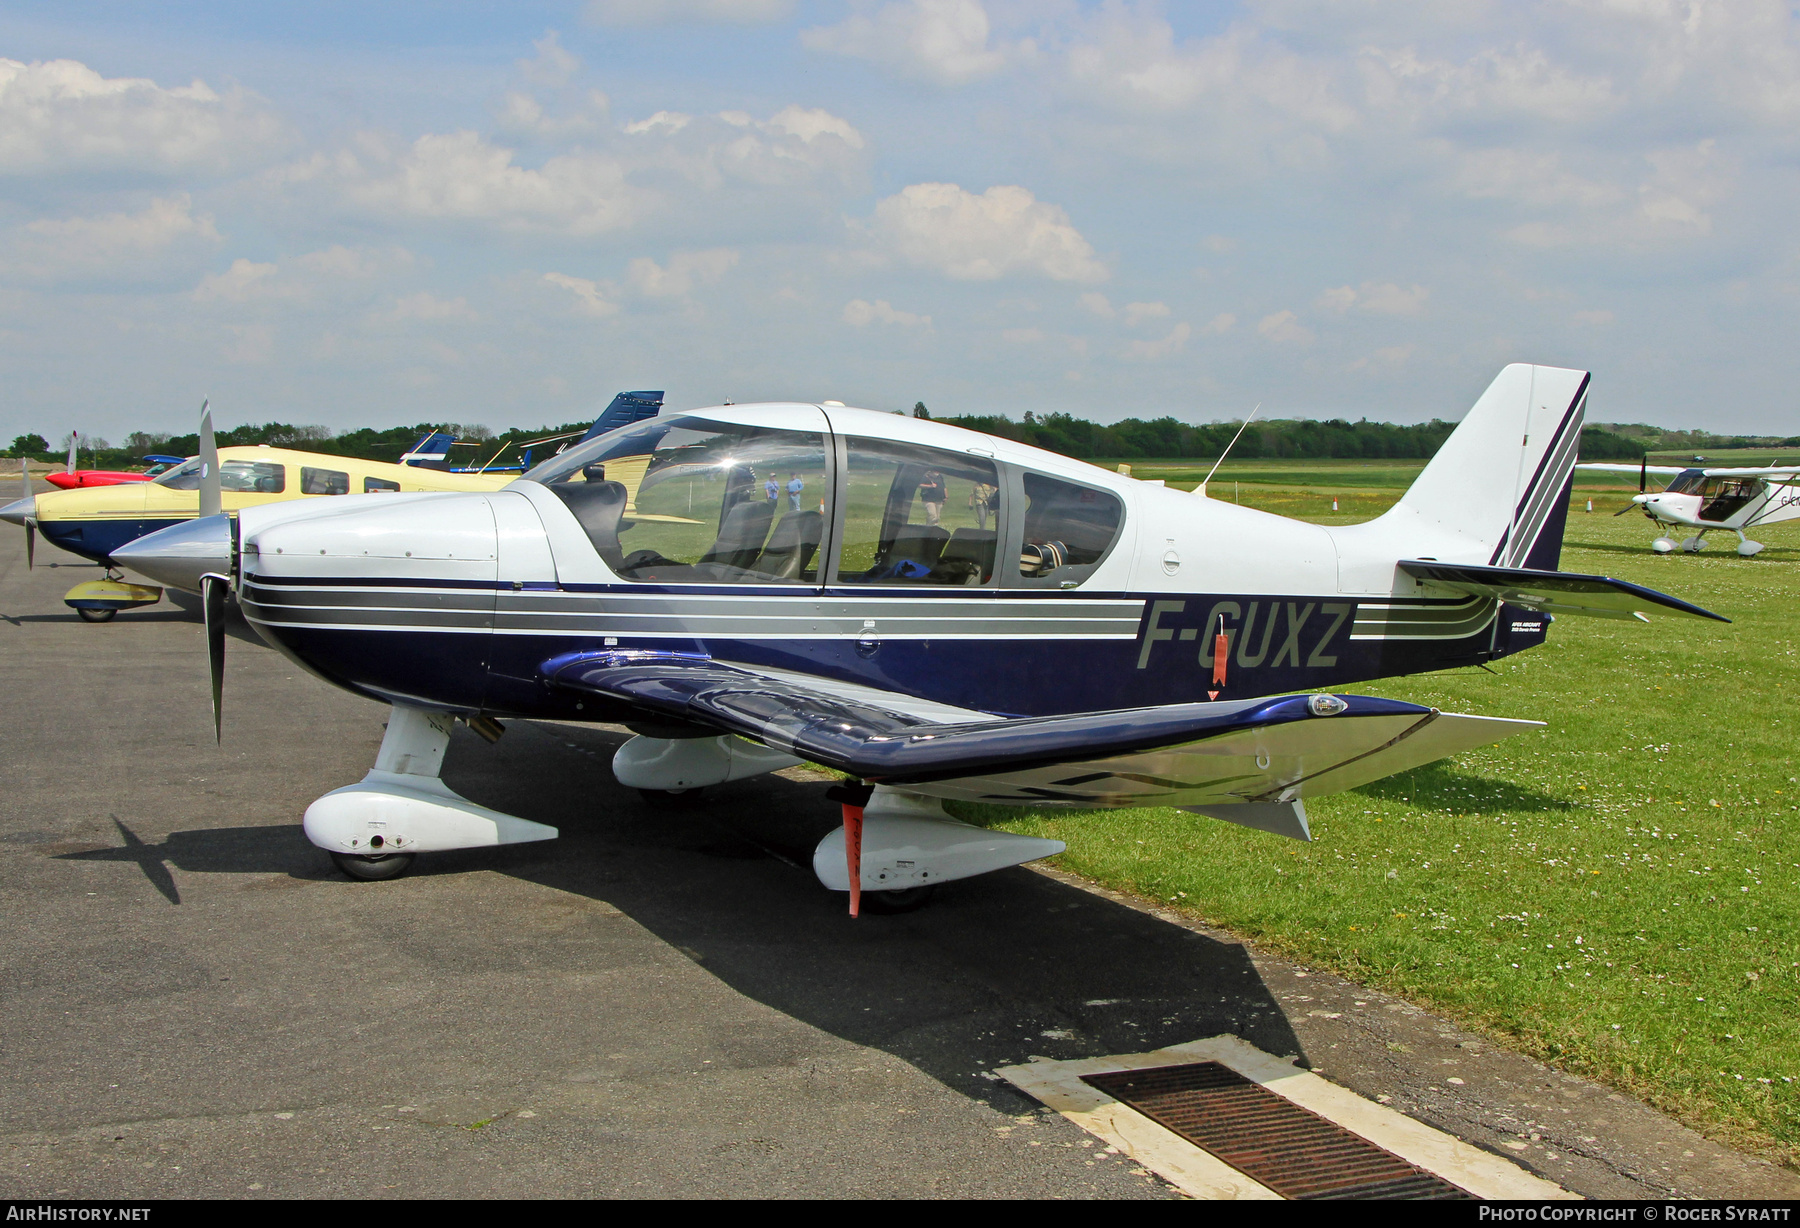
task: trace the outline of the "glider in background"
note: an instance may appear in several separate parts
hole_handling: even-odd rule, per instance
[[[1690,554],[1704,549],[1708,531],[1721,530],[1736,533],[1738,555],[1751,558],[1765,549],[1764,543],[1750,539],[1744,530],[1800,517],[1800,486],[1793,482],[1800,474],[1800,466],[1757,468],[1686,468],[1662,466],[1586,463],[1575,467],[1584,471],[1638,475],[1640,492],[1616,516],[1639,507],[1657,526],[1678,526],[1696,531],[1678,544]],[[1660,533],[1650,546],[1657,553],[1671,553],[1678,545],[1669,533]],[[1650,476],[1672,479],[1661,493],[1646,490]]]
[[[205,595],[217,722],[227,590],[262,638],[323,679],[393,708],[373,771],[310,806],[304,832],[353,878],[393,878],[420,852],[554,838],[558,830],[460,798],[438,776],[456,719],[492,740],[510,717],[625,723],[636,732],[612,761],[620,782],[660,797],[814,761],[862,782],[836,788],[845,821],[817,846],[812,866],[825,887],[904,908],[936,885],[1059,852],[1062,844],[964,825],[942,810],[944,799],[1041,807],[1177,806],[1260,830],[1309,839],[1304,802],[1519,733],[1537,723],[1448,713],[1399,701],[1330,693],[1357,681],[1477,664],[1541,644],[1553,614],[1719,616],[1628,582],[1556,572],[1588,382],[1584,372],[1515,364],[1502,372],[1394,509],[1366,525],[1324,527],[1167,489],[989,435],[828,402],[722,406],[657,417],[573,447],[500,491],[245,509],[236,530],[221,516],[143,538],[119,554],[134,569],[175,584],[209,551]]]

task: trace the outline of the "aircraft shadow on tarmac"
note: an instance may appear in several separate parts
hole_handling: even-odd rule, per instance
[[[1024,869],[944,885],[922,909],[908,914],[847,917],[845,895],[824,891],[810,869],[813,846],[840,820],[821,783],[762,777],[718,788],[701,805],[675,812],[654,809],[612,779],[609,762],[623,735],[606,730],[518,722],[491,748],[460,728],[447,758],[446,783],[474,800],[562,828],[558,841],[423,856],[411,873],[437,876],[490,870],[608,903],[734,989],[801,1022],[903,1059],[965,1094],[1017,1113],[1032,1103],[986,1072],[1039,1055],[1060,1059],[1149,1049],[1222,1033],[1237,1034],[1270,1053],[1304,1056],[1299,1041],[1245,951]],[[282,873],[311,880],[331,875],[329,863],[293,824],[176,831],[159,844],[146,843],[115,817],[122,847],[61,854],[68,860],[134,862],[172,905],[181,899],[169,867],[196,873]]]
[[[299,825],[203,829],[170,833],[162,843],[148,844],[116,816],[109,816],[124,843],[119,847],[87,850],[58,854],[58,860],[136,863],[153,886],[174,906],[182,902],[169,865],[189,873],[287,873],[300,878],[325,878],[328,867],[318,852],[305,838]]]
[[[1038,1055],[1059,1058],[1138,1051],[1230,1031],[1277,1055],[1302,1055],[1300,1044],[1245,951],[1027,870],[1015,869],[943,886],[924,907],[912,913],[848,918],[846,896],[823,890],[810,868],[813,848],[841,820],[822,783],[762,777],[717,789],[704,804],[676,813],[652,809],[612,779],[608,762],[623,737],[603,730],[521,725],[491,749],[470,737],[453,746],[445,781],[474,799],[562,827],[560,844],[513,846],[498,860],[467,854],[444,855],[444,871],[463,858],[544,885],[605,900],[743,994],[836,1036],[893,1053],[962,1092],[1017,1111],[1027,1102],[985,1072]]]

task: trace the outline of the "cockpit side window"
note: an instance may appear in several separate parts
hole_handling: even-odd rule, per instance
[[[722,423],[686,416],[652,421],[605,436],[603,448],[582,448],[563,463],[554,461],[533,471],[529,479],[543,483],[570,508],[607,566],[624,579],[648,583],[677,584],[703,583],[818,584],[822,540],[829,509],[831,465],[824,434]]]
[[[1732,516],[1767,486],[1762,479],[1747,478],[1709,477],[1699,491],[1704,503],[1699,514],[1702,520],[1723,521]]]
[[[843,495],[843,522],[834,583],[848,585],[897,585],[966,588],[990,585],[994,578],[1001,504],[999,479],[993,462],[984,457],[884,440],[853,438],[846,441]]]
[[[1006,581],[1009,587],[1048,587],[1073,588],[1091,574],[1118,538],[1123,518],[1123,503],[1111,492],[1025,471],[1018,475],[1026,503],[1016,558],[1009,559]]]
[[[221,462],[219,469],[221,492],[275,494],[284,493],[286,468],[282,464],[231,459]],[[182,490],[199,490],[203,463],[198,459],[193,459],[154,480],[167,489]]]

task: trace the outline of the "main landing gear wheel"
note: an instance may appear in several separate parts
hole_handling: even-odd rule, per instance
[[[1685,552],[1696,553],[1704,549],[1706,545],[1705,537],[1695,536],[1681,541],[1681,547]]]
[[[864,890],[861,896],[862,907],[867,911],[879,914],[897,914],[913,911],[927,902],[936,890],[936,883],[907,889],[874,891]]]
[[[684,789],[671,790],[641,789],[637,790],[645,802],[653,808],[663,810],[677,810],[689,808],[697,804],[705,793],[704,786]]]
[[[1676,549],[1676,544],[1673,539],[1666,537],[1659,537],[1652,542],[1651,547],[1654,552],[1661,554],[1670,553]]]
[[[347,854],[332,852],[330,856],[340,871],[350,878],[363,881],[383,881],[397,878],[407,872],[416,856],[410,853],[369,856]]]
[[[78,608],[77,612],[83,620],[92,623],[100,623],[108,621],[114,618],[117,612],[115,609],[104,608],[98,609]]]

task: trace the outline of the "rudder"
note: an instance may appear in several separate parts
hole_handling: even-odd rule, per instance
[[[1389,515],[1429,533],[1439,543],[1419,542],[1419,549],[1462,555],[1465,562],[1484,561],[1491,566],[1556,569],[1586,405],[1589,372],[1514,363],[1504,368],[1447,440]]]

